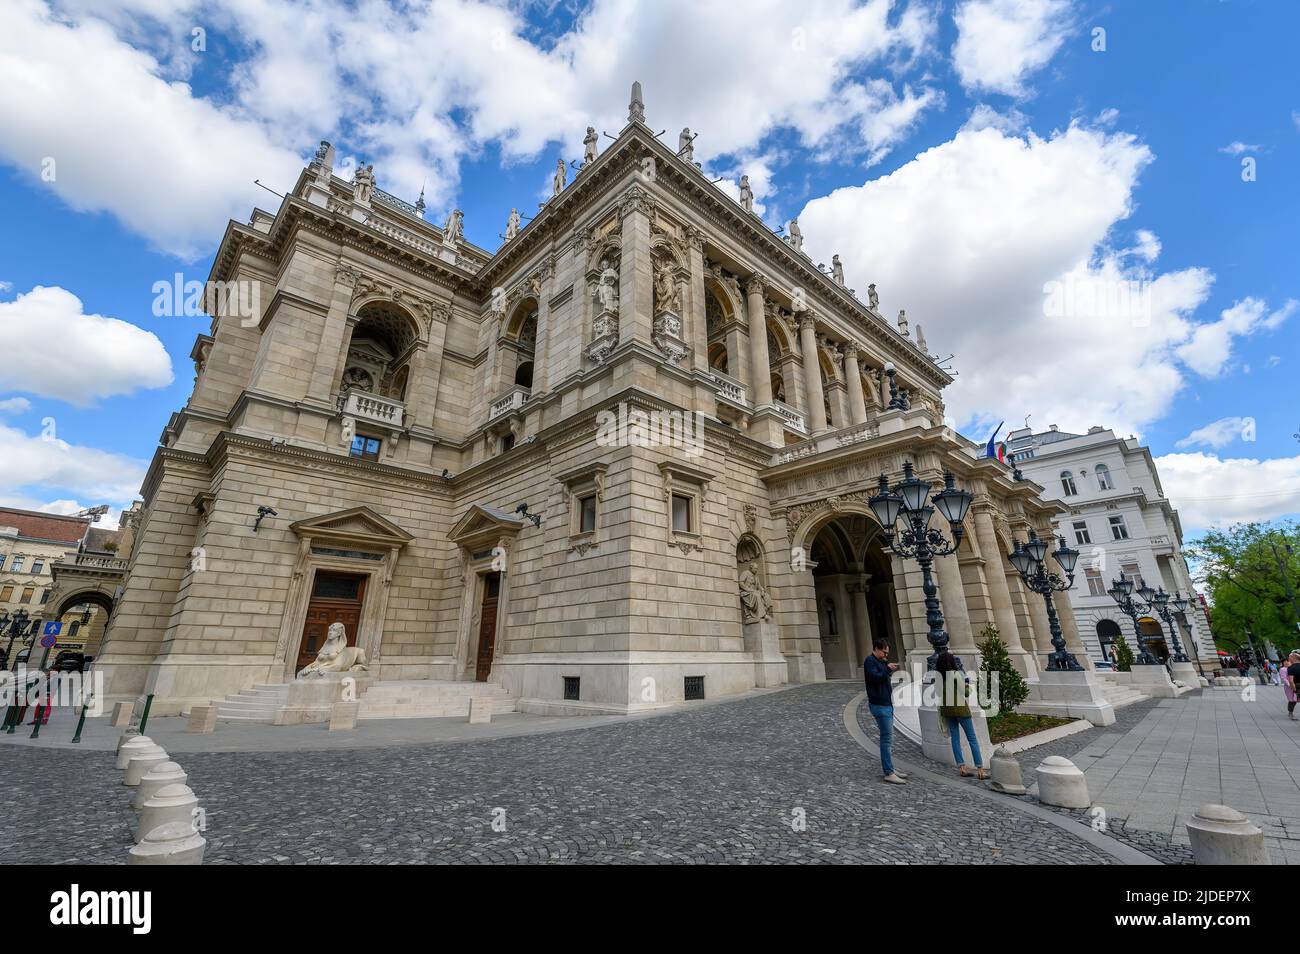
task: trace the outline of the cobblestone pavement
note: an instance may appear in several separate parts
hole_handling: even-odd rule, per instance
[[[824,683],[661,717],[568,732],[484,741],[335,751],[186,753],[182,762],[207,813],[208,863],[605,862],[1115,863],[1115,857],[1050,822],[964,790],[963,784],[914,778],[907,786],[891,787],[879,781],[879,766],[844,730],[843,709],[859,692],[857,683]],[[134,818],[108,752],[0,747],[0,791],[11,823],[0,828],[0,849],[6,862],[120,863],[130,845]],[[60,825],[50,827],[50,801],[58,804]],[[493,818],[504,819],[505,831],[494,831]]]

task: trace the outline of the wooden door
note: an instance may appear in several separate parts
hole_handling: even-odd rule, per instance
[[[485,682],[489,676],[494,655],[500,585],[500,573],[490,573],[485,575],[481,608],[475,679],[479,682]]]
[[[365,576],[322,571],[318,571],[313,584],[313,589],[307,612],[295,667],[295,673],[314,661],[327,637],[329,625],[340,621],[346,628],[348,646],[356,645],[359,625],[364,597]]]

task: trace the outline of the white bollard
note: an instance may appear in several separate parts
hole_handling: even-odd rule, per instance
[[[164,761],[155,765],[141,778],[132,801],[132,807],[138,810],[162,788],[174,784],[186,785],[187,781],[187,774],[175,761]]]
[[[1082,809],[1089,807],[1090,801],[1086,779],[1083,773],[1069,760],[1059,756],[1049,756],[1042,761],[1036,770],[1039,800],[1044,804],[1067,808]]]
[[[1224,804],[1209,804],[1201,806],[1186,826],[1196,865],[1267,865],[1271,863],[1261,828],[1253,825],[1245,815]]]
[[[132,738],[138,737],[140,733],[137,728],[131,727],[123,731],[117,743],[115,751],[115,757],[119,754],[124,744]]]
[[[125,741],[118,750],[115,766],[118,770],[125,770],[133,756],[144,749],[155,745],[149,737],[141,735],[136,735]]]
[[[161,788],[143,804],[136,834],[137,843],[144,841],[147,835],[156,828],[176,822],[183,822],[193,831],[195,826],[195,811],[198,806],[198,801],[191,789],[183,784],[172,784]]]
[[[1000,745],[993,753],[990,764],[991,772],[991,788],[1001,793],[1013,795],[1023,795],[1027,792],[1023,782],[1020,764],[1014,755],[1005,752]]]
[[[191,821],[169,823],[155,828],[130,850],[127,861],[128,865],[201,865],[206,842],[194,829]]]
[[[123,780],[123,784],[129,787],[134,787],[138,785],[146,773],[156,765],[168,760],[168,755],[162,747],[155,744],[139,750],[134,753],[128,762]]]

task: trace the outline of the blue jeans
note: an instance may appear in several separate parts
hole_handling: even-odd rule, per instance
[[[887,776],[894,773],[894,768],[892,760],[893,710],[892,705],[883,705],[869,704],[869,708],[876,721],[879,731],[879,747],[883,773]]]
[[[976,767],[982,767],[982,759],[972,717],[946,718],[949,736],[957,766],[962,766],[964,763],[959,734],[959,725],[966,735]]]

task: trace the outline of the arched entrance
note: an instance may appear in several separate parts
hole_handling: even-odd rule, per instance
[[[101,592],[92,590],[74,594],[61,601],[54,618],[62,623],[55,647],[51,649],[50,660],[56,659],[58,652],[65,650],[76,650],[92,656],[98,653],[114,605],[111,597]]]
[[[1113,662],[1115,661],[1114,648],[1117,639],[1122,635],[1122,631],[1118,623],[1109,619],[1104,619],[1097,622],[1096,627],[1096,633],[1103,659]]]
[[[1138,627],[1141,637],[1149,652],[1162,662],[1166,662],[1171,654],[1167,645],[1163,628],[1156,620],[1148,617],[1138,619]]]
[[[896,602],[891,559],[883,548],[878,526],[872,518],[857,514],[843,514],[830,519],[813,533],[809,554],[813,577],[823,664],[827,678],[855,678],[872,647],[873,639],[882,635],[891,642],[891,660],[901,664],[906,661]]]

